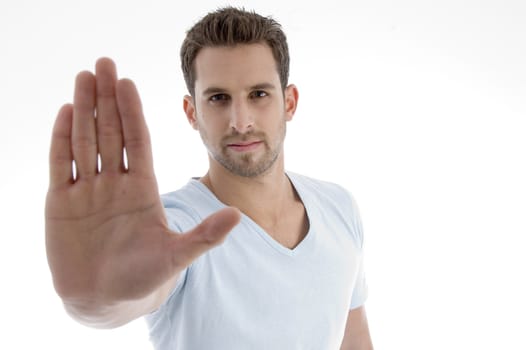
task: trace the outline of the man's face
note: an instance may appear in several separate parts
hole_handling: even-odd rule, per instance
[[[199,131],[202,139],[209,152],[212,167],[217,163],[234,174],[245,177],[254,177],[264,173],[273,166],[279,158],[282,162],[283,144],[286,131],[286,122],[290,120],[294,113],[298,96],[296,88],[291,85],[283,92],[272,51],[268,46],[261,44],[251,44],[232,47],[208,47],[201,50],[195,60],[196,81],[194,99],[185,96],[185,110],[192,126]]]

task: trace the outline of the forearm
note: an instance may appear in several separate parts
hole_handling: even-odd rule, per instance
[[[95,301],[83,300],[63,300],[64,307],[68,314],[79,323],[89,327],[104,329],[119,327],[155,310],[157,305],[160,304],[159,299],[159,293],[154,293],[142,299],[115,302],[111,303],[103,303]]]
[[[179,275],[178,273],[163,284],[152,293],[140,299],[127,300],[108,302],[104,302],[100,300],[73,298],[63,298],[62,300],[67,313],[78,322],[89,327],[95,328],[106,329],[119,327],[158,309],[166,299],[174,287]]]

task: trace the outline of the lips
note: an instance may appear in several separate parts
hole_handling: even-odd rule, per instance
[[[260,146],[263,142],[258,140],[253,140],[255,141],[244,141],[234,142],[227,144],[227,147],[233,150],[238,151],[250,151],[254,150]]]

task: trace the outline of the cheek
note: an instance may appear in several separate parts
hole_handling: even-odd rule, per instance
[[[228,119],[228,112],[227,108],[218,106],[212,106],[206,103],[201,106],[199,115],[202,122],[207,125],[213,125],[217,127],[225,123]]]
[[[226,128],[228,128],[228,123],[225,123],[223,118],[215,115],[211,116],[209,115],[199,116],[198,123],[198,129],[201,134],[206,136],[206,138],[210,140],[220,138],[224,135]]]
[[[207,115],[209,116],[204,116],[200,121],[200,128],[202,128],[206,129],[208,134],[219,134],[225,131],[228,127],[228,121],[221,117],[222,116],[214,115],[213,116]]]

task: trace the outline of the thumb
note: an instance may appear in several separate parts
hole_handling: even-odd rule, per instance
[[[239,222],[241,218],[241,213],[237,208],[231,207],[227,207],[211,215],[193,229],[183,234],[175,235],[176,239],[173,246],[174,259],[177,265],[186,267],[195,259],[207,251],[223,242],[228,234]]]

